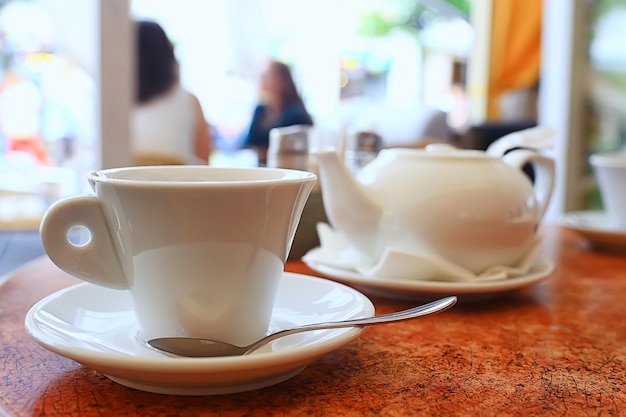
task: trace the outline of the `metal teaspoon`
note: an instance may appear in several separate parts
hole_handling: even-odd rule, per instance
[[[170,337],[153,339],[148,341],[149,345],[158,350],[171,355],[185,357],[207,357],[228,356],[247,355],[275,339],[297,333],[316,330],[352,327],[363,327],[403,321],[447,310],[457,302],[457,296],[449,296],[433,302],[409,309],[384,315],[365,318],[305,325],[290,329],[282,330],[269,335],[247,346],[238,346],[223,342],[205,339],[182,337]]]

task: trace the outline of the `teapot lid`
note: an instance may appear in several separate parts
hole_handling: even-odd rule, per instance
[[[398,155],[409,155],[426,158],[450,158],[489,159],[487,160],[497,159],[481,150],[469,149],[460,149],[445,143],[435,143],[427,145],[424,149],[398,148],[390,148],[382,150],[381,153],[394,153]]]

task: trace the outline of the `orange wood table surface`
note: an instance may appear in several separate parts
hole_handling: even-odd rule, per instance
[[[56,268],[46,257],[35,260],[18,270],[0,289],[0,416],[232,416],[340,416],[373,415],[395,416],[504,415],[580,416],[585,415],[626,415],[626,256],[584,250],[573,233],[555,226],[545,226],[541,232],[545,237],[541,253],[556,262],[556,272],[541,284],[482,303],[461,304],[442,314],[417,320],[367,329],[357,340],[313,363],[296,377],[275,386],[250,392],[220,396],[190,397],[159,395],[137,391],[114,383],[101,374],[48,351],[38,345],[25,333],[23,322],[26,312],[36,301],[61,288],[78,282]],[[378,314],[411,307],[412,303],[372,297]],[[287,270],[313,274],[300,262],[289,262]]]

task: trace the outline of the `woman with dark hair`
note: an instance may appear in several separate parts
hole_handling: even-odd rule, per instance
[[[132,116],[132,142],[135,161],[139,165],[154,164],[208,163],[212,145],[212,139],[200,104],[197,98],[180,85],[178,75],[178,67],[173,48],[165,32],[158,23],[147,21],[140,21],[136,23],[137,39],[136,91],[135,106]]]
[[[268,67],[262,75],[260,85],[261,103],[256,107],[244,145],[256,149],[259,153],[259,163],[265,163],[265,157],[269,142],[269,133],[272,128],[285,127],[295,125],[313,125],[313,121],[296,89],[289,67],[283,63],[276,61],[270,61]]]

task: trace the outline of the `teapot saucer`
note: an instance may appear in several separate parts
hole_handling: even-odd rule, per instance
[[[528,273],[507,279],[500,280],[459,282],[414,280],[403,279],[375,276],[366,276],[356,271],[327,263],[321,260],[322,247],[317,247],[308,252],[303,261],[307,266],[316,272],[326,277],[359,289],[368,294],[398,299],[416,300],[431,299],[444,295],[456,294],[461,301],[476,300],[527,287],[537,283],[549,277],[555,269],[554,263],[547,259],[539,257],[535,259]]]

